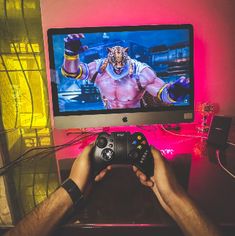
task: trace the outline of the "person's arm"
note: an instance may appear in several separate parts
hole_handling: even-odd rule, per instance
[[[156,102],[162,102],[166,104],[171,104],[176,102],[177,101],[183,101],[186,95],[190,93],[190,79],[183,76],[182,76],[175,81],[171,83],[166,83],[156,75],[154,71],[151,68],[148,67],[144,68],[140,75],[140,83],[142,87],[146,89],[147,92],[155,98]]]
[[[176,180],[175,176],[166,160],[159,151],[152,147],[152,152],[154,160],[154,176],[149,179],[139,170],[135,166],[133,168],[137,176],[142,184],[151,188],[158,199],[160,203],[165,210],[176,222],[181,229],[184,235],[207,236],[217,236],[221,235],[217,227],[196,205]]]
[[[5,234],[5,236],[32,236],[49,235],[54,228],[68,211],[70,210],[73,205],[72,201],[70,197],[66,191],[61,187],[54,192],[50,197],[43,202],[18,223],[17,225]]]
[[[7,232],[4,236],[46,236],[51,234],[51,233],[67,213],[72,209],[73,205],[73,201],[68,193],[63,187],[59,187],[56,191],[49,196],[50,197],[40,204],[34,209],[13,228]],[[90,163],[89,154],[93,145],[88,145],[83,151],[79,157],[74,161],[70,174],[69,178],[78,186],[82,193],[84,193],[87,185],[89,184],[90,174]],[[98,181],[102,179],[106,173],[111,167],[108,167],[95,177],[95,181]]]

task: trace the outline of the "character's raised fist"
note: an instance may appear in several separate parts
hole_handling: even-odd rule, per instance
[[[64,38],[65,46],[65,54],[68,55],[72,55],[70,56],[77,55],[79,53],[83,52],[89,48],[86,46],[82,46],[81,39],[85,38],[83,34],[81,33],[77,34],[70,34],[66,37]]]
[[[170,96],[173,100],[178,101],[182,100],[188,93],[189,95],[190,89],[190,79],[183,76],[181,77],[169,86],[168,91]]]

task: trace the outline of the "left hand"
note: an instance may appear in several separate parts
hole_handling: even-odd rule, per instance
[[[90,178],[91,165],[90,154],[92,147],[93,149],[93,144],[89,144],[91,145],[86,146],[82,152],[79,157],[77,157],[72,166],[72,167],[69,178],[70,178],[76,183],[80,190],[84,193],[84,191],[89,182]],[[110,169],[111,171],[111,166],[109,166],[103,170],[95,177],[95,181],[100,181],[106,174]]]

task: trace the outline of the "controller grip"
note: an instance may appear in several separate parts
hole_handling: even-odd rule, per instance
[[[115,155],[113,147],[113,143],[109,140],[109,135],[106,133],[102,133],[97,137],[95,145],[92,149],[91,154],[91,160],[92,176],[94,177],[97,175],[104,169],[109,165],[111,165],[113,161]]]
[[[154,174],[154,160],[152,156],[151,151],[152,150],[148,149],[143,153],[135,154],[135,152],[131,154],[135,156],[134,158],[133,156],[131,157],[133,160],[133,165],[135,166],[141,171],[149,178],[153,176]]]

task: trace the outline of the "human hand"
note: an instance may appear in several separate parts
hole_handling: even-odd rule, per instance
[[[177,181],[175,176],[166,159],[161,155],[160,151],[152,147],[151,150],[154,160],[154,176],[149,179],[148,179],[146,175],[137,168],[133,166],[133,169],[142,184],[146,186],[151,188],[157,197],[160,203],[165,210],[171,215],[172,213],[170,209],[170,204],[174,204],[175,196],[180,196],[183,194],[185,194],[183,189],[179,184]]]
[[[82,192],[84,192],[85,189],[89,182],[89,179],[91,182],[90,170],[91,172],[91,167],[90,154],[92,149],[94,145],[93,144],[89,144],[91,145],[86,146],[82,152],[79,157],[76,158],[72,166],[72,167],[69,178],[71,178],[77,185]],[[108,167],[102,170],[94,179],[96,182],[102,180],[106,173],[111,170],[111,166],[108,166]]]
[[[221,235],[218,228],[196,205],[179,184],[176,179],[174,173],[170,167],[166,159],[161,155],[160,151],[152,147],[151,150],[153,155],[154,161],[154,176],[149,179],[139,170],[135,166],[133,168],[137,176],[140,180],[142,184],[146,186],[151,187],[153,191],[156,195],[161,205],[165,210],[175,221],[181,229],[184,235],[202,235],[219,236]]]
[[[81,39],[85,38],[84,34],[80,33],[78,34],[70,34],[66,37],[64,38],[65,46],[65,53],[68,55],[77,55],[79,53],[83,52],[89,48],[86,46],[82,46]]]
[[[183,76],[182,76],[173,83],[169,85],[168,91],[171,98],[176,101],[180,101],[183,100],[186,95],[189,94],[190,90],[190,79]]]

